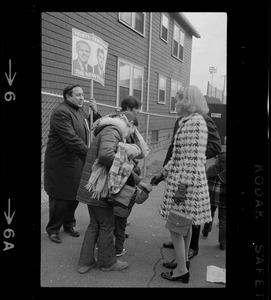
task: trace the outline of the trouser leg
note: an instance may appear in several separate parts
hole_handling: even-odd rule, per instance
[[[53,197],[49,196],[49,221],[46,227],[46,232],[50,235],[54,233],[58,233],[60,229],[63,224],[64,220],[67,210],[69,200],[58,199]]]
[[[204,230],[207,232],[211,232],[213,224],[213,221],[216,209],[216,206],[211,205],[211,213],[212,221],[204,224]]]
[[[68,203],[69,201],[67,208],[67,212],[64,219],[63,225],[64,229],[69,229],[67,228],[74,227],[76,225],[75,214],[76,209],[78,206],[79,202],[76,200],[69,200]]]
[[[226,245],[226,208],[218,208],[218,212],[219,226],[219,243],[225,245]]]
[[[85,233],[84,239],[82,245],[78,264],[80,267],[84,266],[88,266],[93,264],[95,260],[94,255],[95,251],[95,247],[98,239],[99,233],[99,228],[98,221],[95,214],[94,207],[95,206],[88,206],[88,209],[90,218],[90,222]]]
[[[195,251],[198,251],[199,248],[198,243],[199,245],[199,240],[200,230],[201,226],[199,225],[192,225],[192,235],[190,244],[190,248]]]
[[[98,252],[98,261],[100,266],[106,268],[107,268],[113,265],[117,261],[116,256],[114,241],[114,237],[113,233],[114,229],[114,218],[113,207],[95,207],[96,212],[99,216],[99,229]]]
[[[114,229],[115,241],[115,249],[117,254],[121,253],[123,249],[123,247],[125,240],[125,231],[127,222],[127,218],[120,217],[115,215],[114,218],[115,225]]]

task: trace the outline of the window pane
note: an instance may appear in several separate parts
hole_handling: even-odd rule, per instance
[[[134,89],[133,92],[133,96],[137,97],[140,101],[141,99],[142,91],[140,90],[138,90]]]
[[[183,85],[181,83],[177,83],[177,91],[180,89],[184,90]]]
[[[171,112],[175,111],[175,107],[176,101],[175,97],[171,97],[170,102],[170,110]]]
[[[131,26],[132,26],[132,13],[130,12],[126,13],[120,13],[120,19],[125,22]]]
[[[173,46],[173,55],[177,57],[178,55],[178,44],[174,39]]]
[[[183,60],[183,50],[184,50],[183,46],[180,45],[179,48],[179,59]]]
[[[166,15],[164,14],[162,14],[162,25],[166,28],[168,28],[168,19]]]
[[[135,89],[142,90],[142,84],[143,74],[142,70],[139,69],[135,67],[133,69],[133,88]]]
[[[120,66],[119,81],[119,85],[124,87],[128,87],[129,90],[130,82],[130,65],[123,63],[125,62],[120,62]]]
[[[172,82],[171,85],[171,97],[175,97],[177,92],[177,83],[176,82]]]
[[[159,89],[166,90],[166,79],[162,77],[159,77]]]
[[[181,30],[180,32],[180,43],[183,47],[184,45],[184,34]]]
[[[144,32],[144,14],[142,13],[135,13],[135,29],[141,33],[143,34]]]
[[[179,43],[180,36],[179,32],[179,28],[175,25],[174,26],[174,40],[178,42]]]
[[[165,91],[164,90],[160,90],[159,88],[159,101],[164,102],[165,102]]]
[[[129,88],[119,87],[119,103],[121,103],[121,102],[124,98],[125,97],[128,95],[129,95]]]
[[[162,34],[161,35],[163,39],[167,41],[167,37],[168,33],[167,27],[166,29],[163,25],[162,27]]]

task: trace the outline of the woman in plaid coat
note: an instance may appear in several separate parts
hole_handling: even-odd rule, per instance
[[[210,201],[209,197],[205,166],[206,160],[206,151],[208,130],[205,120],[202,114],[206,114],[209,110],[205,98],[199,89],[195,86],[188,86],[184,92],[179,91],[176,95],[176,107],[178,115],[183,117],[179,123],[179,127],[174,137],[173,152],[171,157],[160,174],[155,176],[150,183],[155,184],[163,178],[166,182],[165,195],[159,211],[160,215],[163,219],[167,219],[170,211],[174,210],[185,213],[191,216],[193,224],[198,225],[211,221]],[[189,281],[189,267],[188,254],[192,231],[191,226],[188,233],[185,237],[170,230],[170,232],[174,247],[177,262],[177,266],[172,272],[164,272],[160,275],[167,280],[179,280],[186,283]]]
[[[226,145],[223,145],[221,153],[217,157],[215,163],[208,168],[207,173],[207,177],[208,181],[210,198],[211,202],[211,208],[212,218],[213,218],[217,207],[218,208],[219,230],[219,236],[218,238],[221,250],[225,250],[226,246]],[[205,223],[202,233],[204,237],[207,237],[209,232],[211,232],[212,228],[212,223],[214,222]]]

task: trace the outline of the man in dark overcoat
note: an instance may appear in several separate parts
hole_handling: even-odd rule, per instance
[[[50,125],[44,163],[44,188],[49,197],[49,220],[46,229],[50,239],[54,242],[61,243],[59,232],[62,225],[65,232],[73,236],[77,237],[81,234],[75,229],[75,218],[74,216],[78,203],[76,196],[85,159],[88,148],[89,130],[88,116],[85,113],[82,108],[84,100],[84,96],[82,88],[78,85],[74,85],[65,88],[63,92],[64,101],[57,106],[50,117]],[[94,121],[100,117],[97,111],[97,105],[95,99],[91,99],[90,105],[94,112],[93,117]]]

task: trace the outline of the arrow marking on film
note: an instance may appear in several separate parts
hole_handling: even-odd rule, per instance
[[[5,71],[5,75],[7,79],[10,86],[11,86],[14,80],[16,73],[16,71],[13,76],[12,78],[11,75],[11,59],[9,59],[9,75],[8,77]]]
[[[6,218],[8,225],[11,223],[15,213],[15,210],[12,215],[11,217],[10,214],[10,197],[8,200],[8,213],[7,215],[5,211],[4,214]]]

